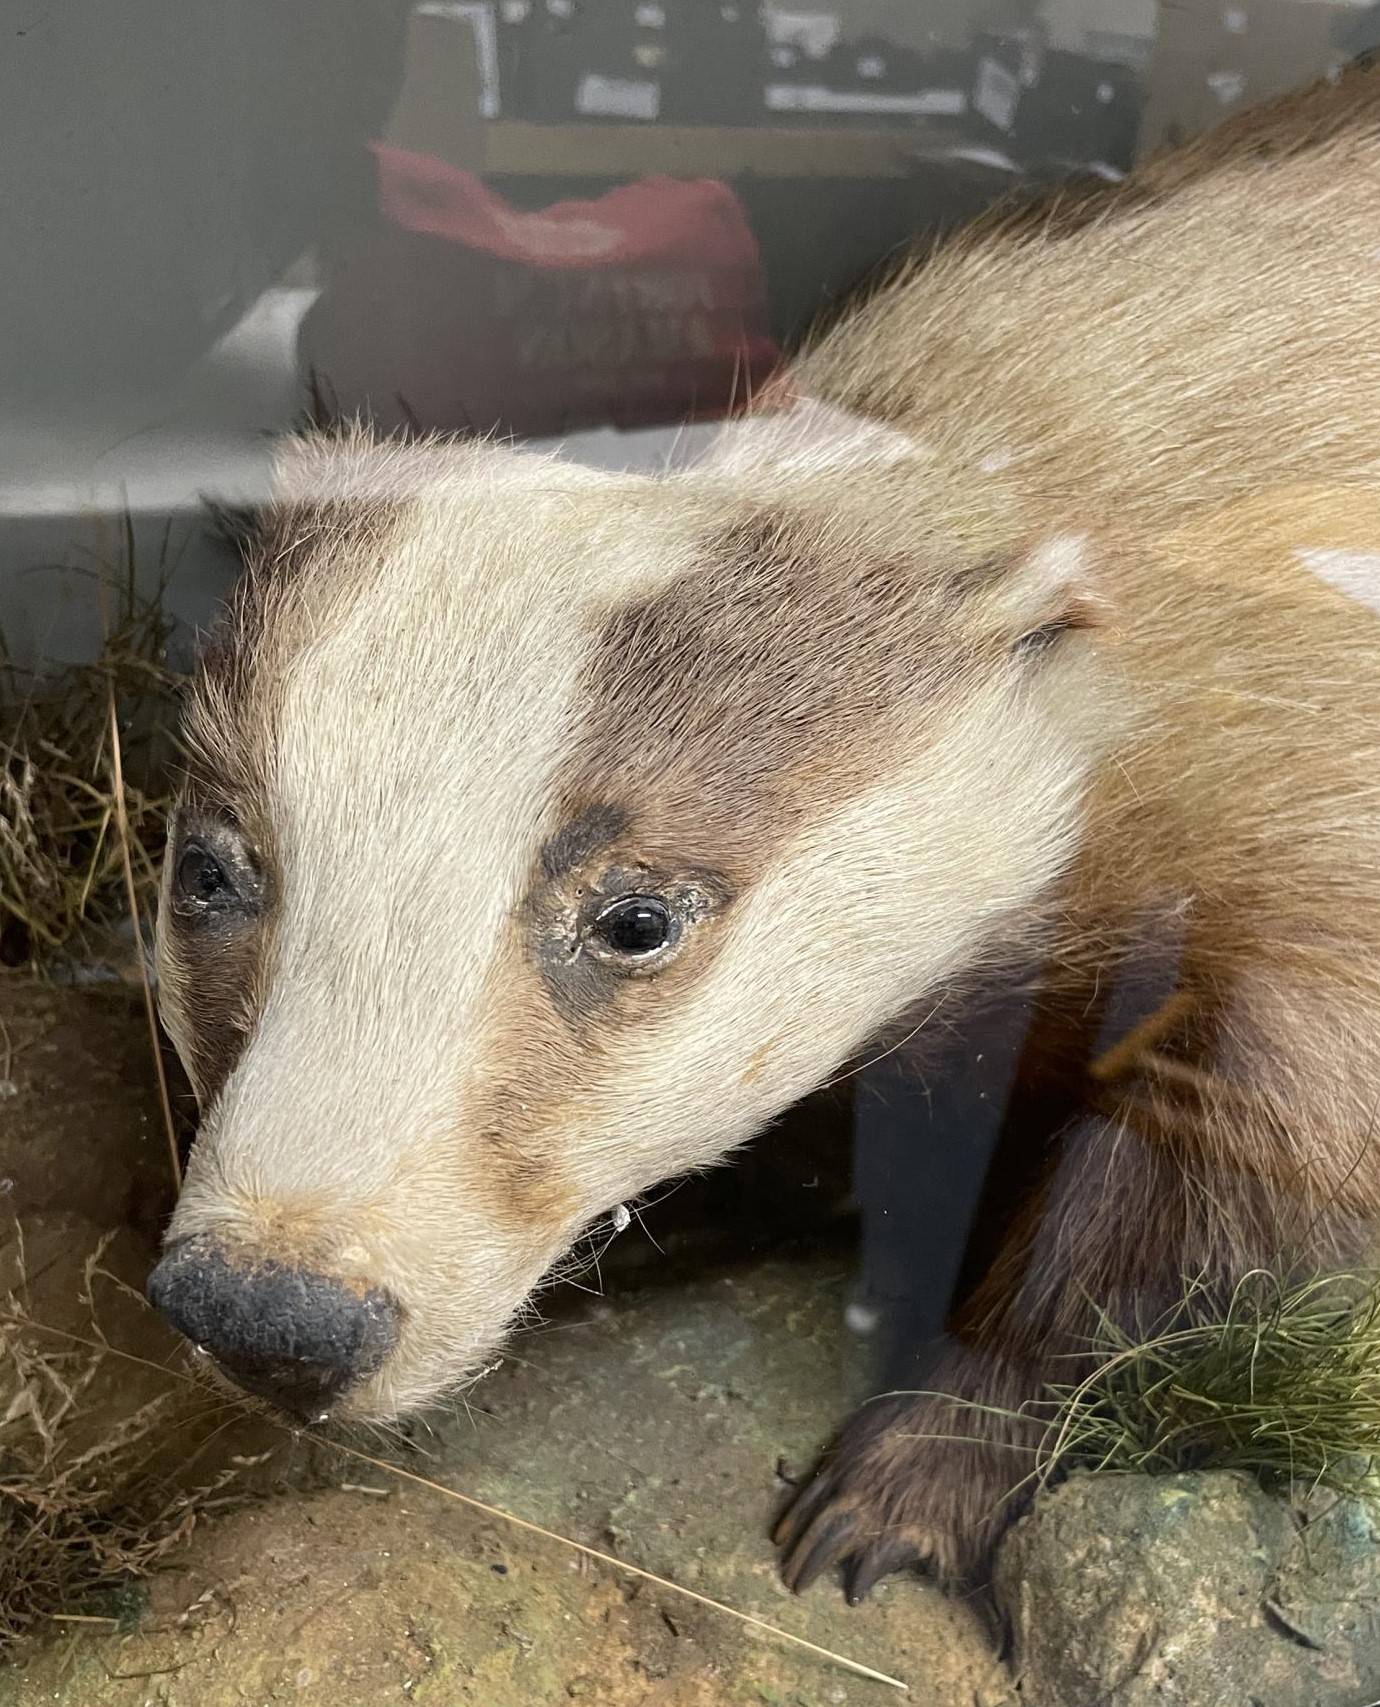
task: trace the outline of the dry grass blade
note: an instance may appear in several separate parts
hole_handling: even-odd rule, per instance
[[[415,1484],[493,1518],[579,1554],[605,1566],[712,1609],[783,1642],[798,1647],[862,1677],[908,1693],[910,1687],[901,1680],[810,1641],[759,1618],[643,1568],[486,1503],[470,1495],[396,1465],[333,1441],[333,1449],[365,1465]]]
[[[157,1009],[143,951],[144,943],[143,917],[134,869],[133,838],[128,815],[123,768],[122,739],[114,691],[111,685],[108,704],[114,813],[118,829],[127,901],[135,936],[141,987],[173,1181],[179,1192],[183,1183],[177,1132],[159,1038]]]

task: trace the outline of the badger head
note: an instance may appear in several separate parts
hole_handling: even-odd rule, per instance
[[[1111,728],[1087,546],[1060,535],[979,547],[973,528],[929,513],[921,460],[845,432],[829,450],[748,430],[700,469],[663,479],[593,472],[531,454],[472,445],[375,446],[362,437],[294,441],[282,453],[279,502],[198,676],[187,713],[188,771],[169,839],[157,939],[159,1002],[201,1104],[201,1126],[151,1296],[239,1384],[302,1416],[385,1417],[415,1406],[479,1369],[545,1273],[596,1218],[660,1180],[722,1158],[1013,927],[1070,859],[1089,780]]]

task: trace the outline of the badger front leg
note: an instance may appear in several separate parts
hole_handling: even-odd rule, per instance
[[[847,1598],[856,1605],[884,1574],[917,1565],[943,1580],[970,1581],[979,1578],[992,1549],[1028,1492],[1042,1431],[1037,1413],[1021,1409],[1039,1397],[1047,1381],[1069,1379],[1067,1356],[1080,1336],[1085,1345],[1096,1321],[1087,1286],[1095,1277],[1103,1282],[1135,1212],[1146,1213],[1127,1192],[1123,1215],[1109,1217],[1089,1189],[1099,1146],[1123,1147],[1116,1134],[1100,1123],[1085,1123],[1065,1140],[1062,1159],[1023,1208],[975,1289],[953,1316],[950,1334],[931,1352],[915,1390],[879,1395],[856,1412],[777,1522],[773,1538],[783,1549],[782,1572],[787,1585],[800,1592],[831,1566],[842,1565]]]
[[[1246,1094],[1181,1056],[1146,1054],[1134,1062],[1117,1061],[1117,1083],[1088,1087],[1105,1098],[1109,1114],[1080,1120],[1065,1137],[1057,1160],[1024,1208],[976,1289],[954,1315],[952,1343],[939,1355],[921,1393],[884,1396],[861,1409],[776,1525],[786,1583],[801,1590],[830,1566],[842,1565],[848,1598],[856,1603],[881,1576],[914,1563],[945,1579],[981,1580],[997,1540],[1028,1497],[1047,1412],[1030,1408],[1052,1382],[1065,1386],[1085,1373],[1101,1317],[1133,1332],[1150,1327],[1179,1304],[1189,1280],[1223,1303],[1241,1276],[1256,1269],[1323,1268],[1356,1259],[1374,1222],[1377,1194],[1371,1158],[1342,1143],[1313,1106],[1284,1106],[1258,1089]]]
[[[952,1343],[937,1355],[930,1376],[932,1391],[878,1396],[855,1412],[817,1470],[781,1516],[772,1537],[784,1550],[782,1574],[789,1587],[802,1592],[827,1568],[842,1565],[847,1599],[857,1605],[882,1576],[915,1565],[946,1581],[971,1580],[979,1574],[996,1541],[1023,1503],[1040,1430],[1014,1413],[1038,1386],[1038,1373],[1011,1363],[998,1351],[984,1352]]]
[[[784,1549],[783,1574],[789,1586],[801,1591],[833,1564],[843,1564],[848,1599],[860,1600],[883,1574],[917,1563],[944,1579],[972,1577],[1017,1508],[1032,1467],[1040,1430],[1019,1408],[1042,1388],[1054,1321],[1041,1322],[1022,1336],[1011,1331],[1024,1298],[1036,1302],[1034,1283],[1041,1222],[1058,1181],[1047,1157],[1085,1105],[1086,1074],[1105,1015],[1107,995],[1100,981],[1058,967],[1047,969],[1024,1043],[1012,1097],[979,1205],[978,1226],[957,1284],[962,1303],[950,1312],[949,1335],[925,1349],[913,1391],[882,1394],[855,1412],[809,1482],[779,1518],[773,1537]],[[1037,1308],[1049,1318],[1059,1277],[1046,1273]]]

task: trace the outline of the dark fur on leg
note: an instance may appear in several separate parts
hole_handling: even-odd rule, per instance
[[[1369,1153],[1354,1163],[1336,1148],[1309,1147],[1305,1121],[1275,1102],[1242,1098],[1239,1085],[1218,1096],[1208,1072],[1172,1062],[1158,1072],[1152,1060],[1138,1080],[1117,1090],[1117,1114],[1082,1120],[1066,1135],[1040,1189],[1031,1196],[981,1282],[953,1318],[958,1347],[934,1371],[936,1395],[883,1398],[859,1412],[775,1528],[787,1584],[801,1590],[833,1564],[842,1564],[850,1600],[859,1600],[882,1574],[917,1564],[944,1580],[979,1580],[993,1548],[1026,1496],[1043,1425],[1009,1414],[1042,1397],[1049,1383],[1069,1384],[1084,1375],[1102,1318],[1137,1333],[1164,1319],[1192,1279],[1224,1303],[1242,1275],[1257,1268],[1311,1273],[1355,1259],[1373,1222],[1376,1193]]]
[[[1039,1426],[999,1412],[1016,1409],[1031,1379],[953,1346],[934,1364],[932,1391],[881,1395],[856,1411],[814,1474],[779,1517],[772,1537],[783,1550],[782,1574],[788,1586],[800,1593],[828,1569],[841,1565],[848,1602],[858,1604],[884,1575],[915,1566],[947,1583],[977,1585],[985,1580],[993,1546],[1028,1499]]]

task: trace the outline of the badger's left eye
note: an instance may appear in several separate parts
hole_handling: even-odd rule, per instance
[[[175,868],[175,891],[180,899],[205,906],[223,905],[233,897],[233,886],[221,863],[201,843],[190,841],[183,846]]]
[[[182,839],[170,856],[172,863],[169,899],[174,912],[184,919],[224,919],[244,912],[252,903],[255,893],[252,871],[227,848],[218,846],[214,849],[199,834]]]
[[[663,953],[675,944],[680,935],[680,922],[670,906],[659,897],[633,894],[621,896],[602,907],[588,926],[587,939],[596,951],[627,962],[645,962]]]

